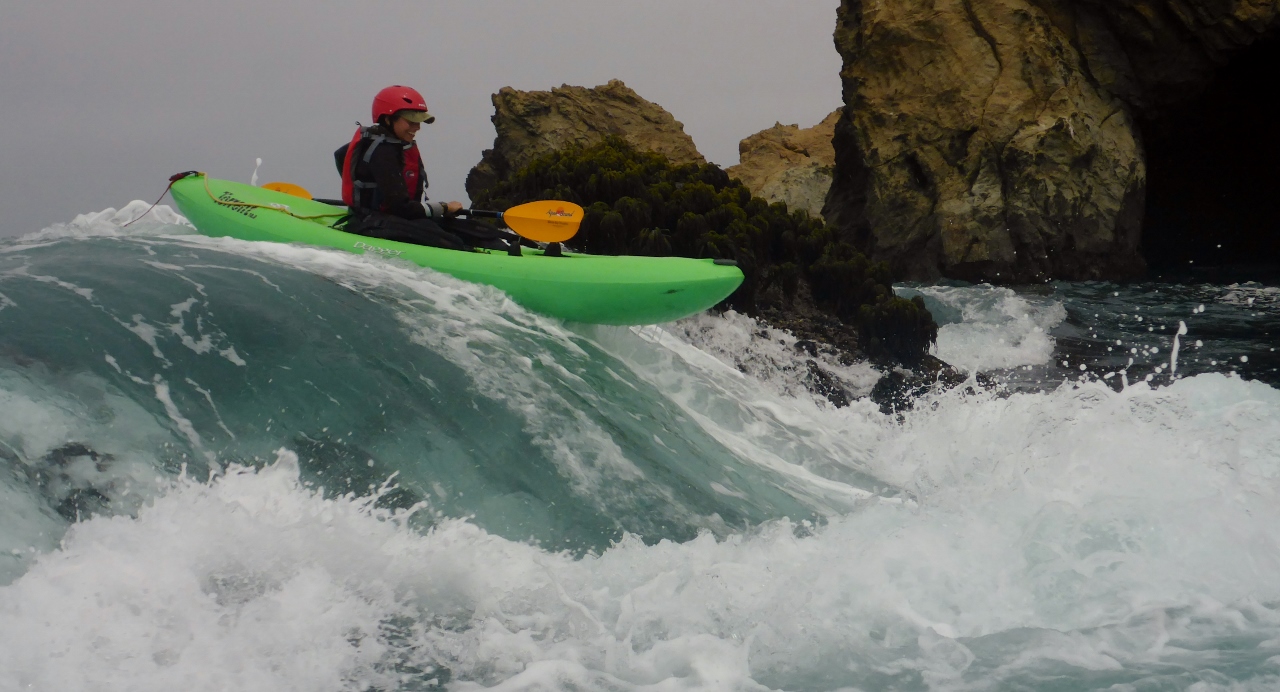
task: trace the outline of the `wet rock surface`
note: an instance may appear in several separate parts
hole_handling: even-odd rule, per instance
[[[566,85],[546,91],[523,91],[505,87],[491,97],[496,111],[491,119],[497,134],[493,148],[484,151],[482,159],[467,176],[466,190],[473,199],[541,155],[573,146],[587,146],[601,142],[608,136],[618,136],[639,150],[658,152],[676,164],[707,163],[679,122],[661,106],[643,98],[618,79],[592,88]]]
[[[899,278],[929,280],[940,276],[1004,283],[1067,279],[1121,278],[1137,275],[1145,269],[1140,247],[1148,167],[1137,120],[1150,117],[1200,92],[1214,78],[1214,71],[1246,46],[1276,29],[1280,3],[1202,0],[1119,0],[1107,3],[1063,0],[943,0],[890,3],[842,0],[834,40],[844,60],[842,75],[846,108],[835,132],[836,165],[824,214],[873,259],[887,261]]]
[[[914,407],[916,399],[938,388],[951,389],[969,382],[968,377],[936,357],[927,356],[913,368],[889,368],[872,389],[869,398],[879,406],[881,412],[888,415],[910,410]],[[980,374],[975,377],[974,384],[983,388],[992,387],[992,382],[985,376]]]
[[[797,337],[794,348],[810,358],[805,362],[809,372],[805,384],[811,392],[825,398],[838,408],[847,406],[858,397],[841,383],[840,379],[823,368],[818,355],[833,357],[839,363],[846,365],[867,358],[858,345],[858,330],[803,301],[797,301],[784,307],[771,307],[762,311],[759,318],[774,328],[786,331]],[[869,397],[885,415],[910,410],[914,405],[915,399],[938,387],[949,389],[969,381],[965,375],[936,357],[926,355],[917,362],[908,365],[881,360],[875,364],[884,373],[871,390]],[[978,382],[985,382],[986,378],[979,376]]]
[[[731,177],[739,179],[756,195],[770,202],[785,202],[789,208],[803,210],[813,217],[820,217],[832,179],[835,157],[832,141],[836,124],[842,111],[837,109],[815,126],[808,128],[777,123],[772,127],[743,139],[739,146],[740,163],[725,170]]]
[[[24,461],[18,453],[0,443],[0,458],[10,462],[15,469],[22,469],[38,493],[47,499],[52,510],[65,520],[74,522],[98,514],[106,513],[113,497],[120,494],[119,480],[107,476],[116,460],[112,454],[99,452],[86,444],[72,441],[48,451],[42,458],[29,462]]]

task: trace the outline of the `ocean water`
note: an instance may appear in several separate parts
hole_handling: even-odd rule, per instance
[[[1000,385],[929,393],[911,411],[887,417],[865,399],[841,409],[808,391],[809,357],[787,336],[734,313],[636,329],[568,324],[527,312],[498,292],[409,265],[326,250],[203,238],[168,209],[122,229],[145,205],[93,214],[0,245],[0,690],[1093,690],[1280,690],[1280,395],[1273,333],[1280,324],[1280,287],[1259,283],[1052,284],[1031,290],[961,285],[900,286],[902,295],[922,294],[942,324],[936,354],[970,373],[989,373]],[[866,394],[879,376],[870,366],[821,363],[854,394]]]

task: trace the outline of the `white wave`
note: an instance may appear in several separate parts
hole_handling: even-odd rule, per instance
[[[631,498],[641,484],[674,514],[680,507],[665,484],[645,482],[644,474],[623,450],[613,433],[591,415],[597,392],[582,379],[594,365],[585,349],[591,343],[563,321],[529,312],[494,287],[467,282],[411,263],[322,248],[193,236],[176,242],[229,252],[317,274],[365,295],[394,305],[408,339],[451,361],[471,380],[472,392],[449,392],[448,396],[467,397],[473,393],[505,405],[511,412],[510,425],[524,433],[551,458],[579,496],[591,499],[602,507]],[[722,519],[714,515],[705,517],[680,517],[685,522],[727,530]]]
[[[1221,289],[1221,293],[1217,298],[1220,302],[1236,306],[1266,308],[1271,308],[1280,304],[1280,287],[1268,286],[1255,282],[1229,284]]]
[[[1060,302],[1051,298],[1020,294],[1008,288],[983,285],[956,287],[945,286],[897,287],[899,295],[924,295],[940,325],[934,355],[957,368],[971,372],[978,372],[1047,363],[1052,357],[1054,341],[1047,333],[1066,319],[1066,310]]]
[[[814,411],[831,407],[806,391],[797,411],[790,411],[798,400],[789,395],[763,394],[759,381],[731,383],[719,380],[704,388],[705,369],[690,373],[667,365],[686,356],[673,355],[672,346],[686,355],[692,348],[679,342],[654,347],[651,339],[626,328],[569,324],[525,310],[496,288],[463,281],[410,263],[319,248],[196,236],[179,242],[270,260],[324,276],[367,293],[395,289],[399,316],[411,338],[458,365],[471,379],[477,393],[508,406],[523,429],[556,463],[578,493],[605,503],[612,497],[630,492],[643,475],[610,432],[588,414],[600,395],[582,379],[596,367],[585,348],[602,349],[631,366],[634,373],[659,388],[707,432],[742,458],[791,480],[785,491],[823,512],[844,511],[868,495],[867,489],[847,485],[865,464],[864,446],[842,444],[836,430],[882,426],[882,418],[858,419],[832,413],[822,429],[809,423]],[[740,317],[704,319],[713,334],[703,342],[722,344],[722,353],[739,352],[752,340],[744,333],[754,321]],[[853,389],[866,390],[875,373],[864,365],[825,364]],[[803,360],[783,343],[751,345],[752,357]],[[724,529],[718,516],[689,520]],[[650,328],[662,334],[683,329],[679,324]],[[875,410],[868,402],[856,402],[855,408]],[[774,330],[772,339],[795,339]]]
[[[812,394],[813,377],[807,364],[811,359],[832,376],[854,397],[865,397],[883,374],[864,361],[842,364],[836,354],[819,350],[815,356],[797,345],[799,339],[791,333],[777,329],[748,316],[730,310],[721,315],[703,313],[662,327],[678,338],[752,378],[780,395],[787,397],[813,397],[821,406],[829,403],[824,396]]]
[[[1229,639],[1243,680],[1275,679],[1267,660],[1280,652],[1280,546],[1273,527],[1280,524],[1280,391],[1221,375],[1199,375],[1155,391],[1140,385],[1119,393],[1093,384],[1001,398],[947,394],[908,416],[901,433],[876,445],[874,463],[917,493],[917,504],[870,503],[819,528],[776,522],[744,535],[648,545],[630,537],[600,555],[578,559],[494,537],[463,521],[447,521],[421,535],[362,498],[325,499],[300,483],[291,453],[260,473],[236,468],[210,485],[184,480],[134,518],[96,519],[76,525],[58,550],[41,556],[29,573],[0,593],[0,686],[9,689],[361,690],[423,684],[447,667],[452,689],[813,689],[893,687],[944,689],[1033,688],[1035,679],[1105,673],[1121,681],[1210,666],[1196,647],[1216,648]]]
[[[114,506],[115,511],[128,512],[154,494],[158,461],[151,452],[166,436],[146,411],[93,376],[84,374],[43,373],[37,364],[18,369],[0,368],[0,466],[10,473],[0,475],[0,583],[6,583],[24,572],[33,554],[54,548],[67,523],[52,512],[52,506],[85,490],[98,494]]]
[[[183,235],[197,233],[187,219],[167,205],[157,205],[147,213],[152,204],[139,200],[135,200],[118,209],[110,208],[97,212],[77,215],[69,223],[58,223],[34,233],[17,238],[16,243],[22,246],[72,238],[171,235]]]
[[[0,473],[0,526],[5,528],[0,534],[0,584],[7,584],[25,572],[38,553],[43,553],[53,549],[65,529],[66,522],[52,511],[44,500],[26,488],[27,480],[16,473]],[[0,463],[11,463],[0,446]],[[9,403],[0,398],[0,406]]]
[[[1280,426],[1280,391],[1222,375],[1198,375],[1155,390],[1141,384],[1117,393],[1096,383],[1007,397],[937,393],[896,423],[863,404],[834,410],[763,367],[758,380],[740,373],[739,360],[786,362],[794,346],[751,344],[748,322],[730,317],[642,330],[578,328],[526,312],[495,291],[397,263],[316,249],[191,238],[176,240],[301,267],[400,304],[406,331],[474,372],[477,392],[508,402],[526,427],[547,444],[563,447],[565,472],[591,492],[627,476],[599,425],[578,428],[577,405],[547,383],[581,381],[575,361],[596,346],[615,356],[736,453],[761,465],[790,464],[815,497],[852,500],[822,527],[776,522],[727,537],[648,545],[630,537],[602,554],[579,559],[491,536],[465,521],[445,521],[423,534],[358,497],[325,498],[301,484],[291,453],[259,473],[237,468],[211,484],[183,479],[135,517],[97,518],[77,524],[59,547],[41,543],[33,568],[0,593],[0,689],[413,689],[449,672],[452,689],[638,689],[1031,688],[1044,679],[1116,680],[1117,685],[1176,669],[1232,686],[1209,659],[1231,658],[1247,690],[1273,685],[1280,646]],[[980,287],[950,296],[954,309],[996,326],[956,350],[973,355],[994,334],[1028,335],[1051,327],[1062,306]],[[0,410],[19,412],[5,440],[25,456],[43,454],[60,436],[38,437],[52,417],[12,397]],[[878,501],[840,474],[855,469],[907,490],[914,502]],[[1037,357],[1039,344],[1019,342],[1009,361]],[[57,425],[74,425],[92,413],[72,408]]]
[[[808,392],[798,380],[807,357],[786,344],[795,338],[762,327],[752,319],[730,313],[725,316],[702,316],[672,324],[624,330],[596,329],[592,339],[678,406],[692,420],[737,456],[791,480],[788,490],[825,514],[842,513],[866,498],[878,483],[867,473],[868,445],[880,436],[888,424],[871,402],[859,399],[843,410],[834,408],[823,397]],[[837,364],[832,368],[847,382],[865,382],[878,375],[863,363],[845,367]]]

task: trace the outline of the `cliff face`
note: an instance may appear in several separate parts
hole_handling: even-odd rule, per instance
[[[790,209],[806,210],[812,217],[819,218],[832,181],[835,153],[832,141],[836,124],[843,110],[836,110],[814,127],[801,129],[798,125],[784,125],[780,123],[742,140],[739,145],[740,163],[725,170],[730,177],[740,179],[752,193],[771,202],[785,202]]]
[[[926,279],[940,276],[1001,282],[1132,276],[1144,268],[1139,249],[1147,175],[1142,139],[1135,123],[1198,93],[1212,78],[1215,66],[1275,26],[1279,2],[1261,0],[842,0],[834,39],[843,59],[844,113],[835,130],[835,179],[826,200],[825,215],[874,258],[887,260],[901,277]]]
[[[601,142],[607,135],[617,135],[639,150],[661,153],[676,164],[706,162],[678,121],[660,106],[644,99],[618,79],[593,88],[564,85],[549,91],[519,91],[506,86],[491,97],[496,111],[491,118],[497,133],[493,149],[485,150],[481,162],[467,175],[466,188],[472,198],[541,155],[575,145],[589,146]]]

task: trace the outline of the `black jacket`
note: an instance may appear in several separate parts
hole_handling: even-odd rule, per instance
[[[407,190],[403,174],[405,153],[413,144],[398,139],[384,127],[375,124],[367,129],[366,136],[357,141],[352,158],[354,181],[367,184],[372,182],[376,187],[363,189],[353,213],[362,214],[379,211],[405,219],[418,219],[444,216],[439,204],[425,204],[421,202],[428,183],[424,167],[420,160],[418,180],[414,190]],[[333,152],[340,175],[350,143]],[[366,162],[366,154],[371,146],[374,150]]]

